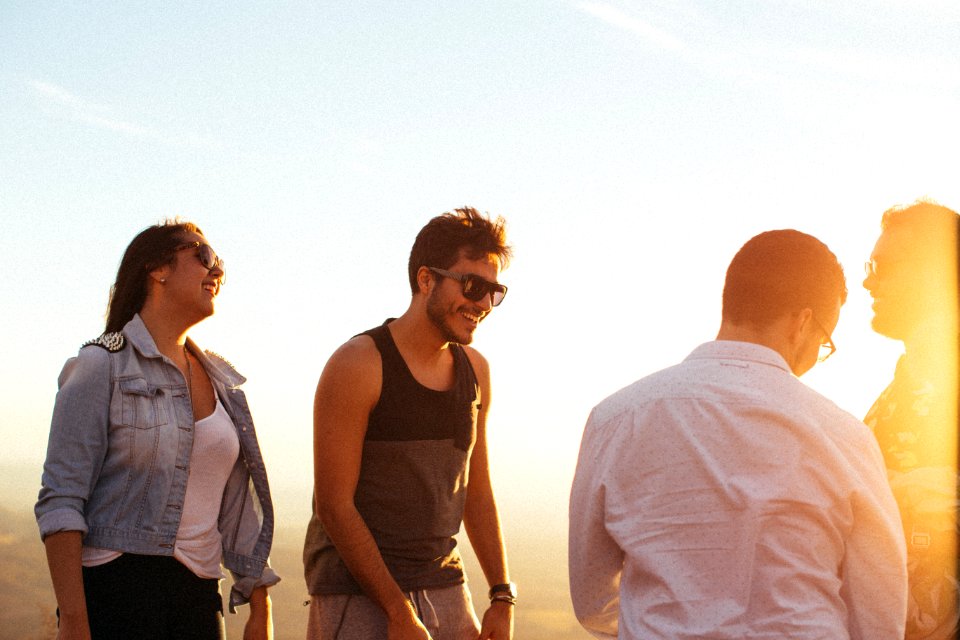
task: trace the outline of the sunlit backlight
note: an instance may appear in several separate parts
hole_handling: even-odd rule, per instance
[[[934,205],[920,204],[888,219],[868,264],[865,285],[873,298],[873,326],[878,332],[903,342],[907,353],[898,366],[896,391],[888,390],[867,421],[877,433],[889,471],[889,481],[901,512],[908,551],[911,603],[908,615],[908,630],[925,636],[936,631],[955,607],[954,594],[946,586],[957,573],[956,505],[957,499],[958,341],[960,337],[957,265],[957,215]]]

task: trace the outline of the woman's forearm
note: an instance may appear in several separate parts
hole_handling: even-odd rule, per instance
[[[61,627],[68,626],[87,630],[89,626],[84,592],[81,560],[82,546],[82,536],[80,531],[63,531],[48,535],[44,541],[49,569],[60,614]]]

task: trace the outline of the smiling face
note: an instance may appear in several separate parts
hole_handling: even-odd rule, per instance
[[[209,270],[200,260],[200,247],[189,246],[176,251],[170,264],[164,267],[164,292],[168,303],[176,307],[178,313],[184,314],[195,323],[213,314],[215,309],[214,301],[219,293],[223,272],[218,265]],[[207,244],[206,239],[198,233],[189,232],[182,235],[180,244],[185,245],[196,242]]]
[[[492,309],[492,302],[489,295],[478,301],[469,300],[464,296],[462,283],[454,279],[431,273],[435,283],[426,300],[426,313],[429,320],[437,329],[445,341],[466,345],[472,343],[474,330]],[[491,255],[478,259],[469,259],[461,255],[460,259],[446,270],[458,274],[472,274],[496,283],[500,270],[499,258]]]

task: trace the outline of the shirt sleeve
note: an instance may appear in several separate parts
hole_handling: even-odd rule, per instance
[[[99,348],[84,348],[78,356],[67,361],[60,375],[40,490],[35,512],[42,540],[52,533],[76,530],[85,534],[88,530],[84,514],[85,506],[96,484],[107,451],[111,392],[111,383],[109,353]]]
[[[571,598],[576,616],[583,627],[597,638],[616,638],[618,633],[619,605],[619,588],[624,558],[623,552],[609,534],[605,525],[605,497],[604,470],[605,432],[594,411],[586,423],[570,497],[569,514],[569,571]]]
[[[248,604],[253,590],[261,586],[270,587],[278,583],[281,579],[270,566],[268,561],[259,577],[249,576],[245,576],[235,572],[231,572],[234,580],[234,583],[231,589],[229,601],[229,609],[231,613],[236,613],[236,607]]]
[[[906,621],[907,589],[906,551],[899,511],[887,481],[881,453],[872,435],[867,440],[864,450],[862,475],[864,483],[862,491],[853,496],[854,524],[848,542],[841,572],[843,583],[841,596],[848,607],[850,640],[866,640],[884,638],[903,639]]]
[[[263,519],[260,509],[254,506],[255,500],[248,496],[243,500],[236,531],[236,537],[228,543],[234,548],[232,552],[224,552],[224,565],[230,570],[234,580],[229,599],[229,611],[235,614],[237,606],[248,604],[253,589],[263,586],[270,587],[279,582],[281,578],[271,567],[268,558],[261,563],[252,562],[252,556],[259,540]],[[243,463],[238,461],[238,466]]]

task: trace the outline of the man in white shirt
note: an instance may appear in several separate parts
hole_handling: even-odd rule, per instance
[[[647,377],[608,397],[593,410],[585,428],[570,501],[570,579],[573,604],[580,623],[596,637],[629,639],[757,638],[900,640],[904,632],[906,604],[905,548],[896,504],[886,481],[881,453],[867,426],[800,382],[798,377],[834,351],[831,336],[847,293],[843,273],[833,253],[816,238],[791,229],[761,233],[741,248],[728,269],[724,288],[722,321],[717,340],[700,346],[682,363]]]

